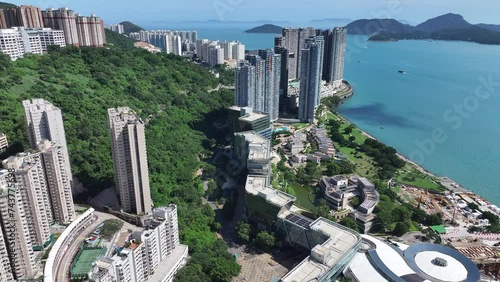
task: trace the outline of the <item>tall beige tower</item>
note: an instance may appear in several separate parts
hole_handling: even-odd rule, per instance
[[[141,214],[151,214],[152,206],[149,183],[144,124],[134,111],[127,107],[120,107],[108,109],[109,124],[111,139],[112,155],[114,164],[115,180],[115,186],[121,203],[122,209],[126,212]]]
[[[42,162],[43,160],[46,175],[48,188],[51,200],[52,207],[55,220],[60,223],[69,223],[74,215],[74,207],[69,176],[66,170],[66,158],[63,147],[59,146],[57,142],[52,142],[45,140],[40,143],[38,148],[41,152]]]
[[[43,21],[45,27],[49,27],[56,30],[63,30],[65,35],[66,45],[73,45],[79,47],[80,45],[77,27],[76,14],[71,10],[67,8],[53,9],[48,9],[42,12]]]
[[[28,216],[25,214],[23,197],[20,190],[14,182],[14,176],[11,171],[5,170],[0,170],[0,214],[1,222],[6,248],[0,248],[0,259],[2,263],[6,263],[6,258],[10,261],[12,268],[13,279],[5,281],[18,281],[25,278],[32,278],[37,272],[37,266],[33,250],[29,228]],[[8,271],[8,268],[0,271]],[[4,253],[8,253],[7,257]],[[3,181],[4,185],[1,184]]]
[[[61,110],[49,102],[43,99],[34,99],[30,100],[24,100],[23,105],[25,113],[25,118],[27,126],[30,145],[33,150],[37,150],[39,143],[45,140],[56,142],[61,148],[65,161],[65,171],[71,183],[71,187],[73,187],[73,179],[67,147],[65,132]]]
[[[50,231],[49,226],[53,221],[53,217],[50,200],[49,193],[42,161],[39,154],[30,154],[22,153],[7,159],[3,161],[3,167],[10,170],[15,182],[15,186],[21,198],[21,201],[28,225],[29,234],[31,242],[34,246],[42,246],[50,240]]]

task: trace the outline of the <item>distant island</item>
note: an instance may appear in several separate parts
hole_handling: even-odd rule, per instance
[[[283,28],[279,26],[271,24],[266,24],[259,26],[245,31],[245,33],[264,33],[279,34],[282,32]]]
[[[461,41],[474,42],[482,44],[487,44],[500,45],[500,25],[485,24],[473,25],[466,21],[461,15],[449,13],[426,21],[416,26],[404,24],[394,19],[366,19],[354,21],[346,26],[349,34],[370,35],[369,41],[393,42],[400,40],[440,40]]]
[[[129,21],[124,21],[120,23],[120,24],[124,26],[124,32],[125,34],[129,34],[133,32],[138,32],[145,29]]]

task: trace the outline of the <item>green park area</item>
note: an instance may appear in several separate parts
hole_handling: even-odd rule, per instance
[[[425,174],[418,170],[407,162],[403,167],[395,171],[393,179],[397,182],[404,185],[426,189],[431,191],[440,192],[446,189],[440,185],[434,177]],[[378,168],[372,157],[369,156],[364,152],[356,148],[341,144],[338,142],[334,142],[336,149],[348,159],[356,164],[355,172],[363,176],[373,179],[378,178],[377,172]],[[350,140],[358,145],[362,145],[368,137],[362,133],[362,131],[339,115],[338,114],[329,112],[326,116],[325,124],[328,124],[330,120],[336,120],[339,124],[339,131],[346,140]]]
[[[441,185],[438,182],[434,177],[426,175],[415,168],[410,164],[406,164],[404,168],[396,172],[394,180],[399,183],[407,186],[416,187],[433,191],[437,192],[441,192],[446,189]]]

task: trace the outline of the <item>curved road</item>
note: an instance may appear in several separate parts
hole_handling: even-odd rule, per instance
[[[95,211],[96,217],[97,215],[97,220],[95,221],[80,233],[72,243],[66,250],[64,255],[61,259],[57,264],[57,275],[54,282],[63,282],[70,281],[70,272],[71,266],[73,259],[76,255],[85,239],[96,229],[98,225],[108,219],[116,218],[114,216],[100,212]]]

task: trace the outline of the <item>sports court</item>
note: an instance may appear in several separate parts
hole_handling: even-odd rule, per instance
[[[105,253],[105,248],[85,249],[84,247],[77,255],[72,265],[71,272],[72,277],[85,275],[88,274],[92,267],[92,265],[96,260],[97,258]]]

